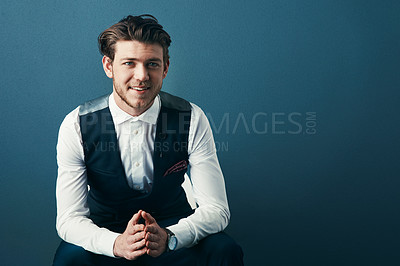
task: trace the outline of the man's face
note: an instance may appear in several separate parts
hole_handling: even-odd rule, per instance
[[[163,62],[163,50],[160,44],[147,44],[137,41],[117,41],[115,48],[115,54],[113,63],[107,56],[103,56],[103,67],[107,76],[113,79],[113,92],[116,103],[124,111],[134,116],[138,116],[149,108],[152,104],[155,98],[161,89],[163,79],[167,76],[169,62]]]

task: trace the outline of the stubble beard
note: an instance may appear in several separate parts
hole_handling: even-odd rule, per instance
[[[132,103],[128,98],[126,94],[123,93],[124,89],[116,83],[114,79],[113,80],[113,85],[117,94],[124,103],[133,109],[141,112],[142,113],[148,109],[152,104],[155,98],[161,89],[162,85],[162,83],[160,87],[160,88],[155,89],[154,87],[150,86],[149,92],[151,92],[150,96],[148,101],[144,101],[143,104],[136,103],[136,104]],[[147,96],[143,96],[143,97],[139,95],[138,100],[140,99],[144,100],[148,97]],[[130,89],[126,88],[126,92]]]

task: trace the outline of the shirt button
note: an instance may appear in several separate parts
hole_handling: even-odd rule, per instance
[[[140,166],[140,163],[138,162],[136,162],[135,166],[138,167]]]
[[[134,130],[134,132],[133,132],[136,136],[138,134],[138,130]]]
[[[141,186],[137,185],[136,184],[135,189],[139,190],[141,188],[139,187]]]

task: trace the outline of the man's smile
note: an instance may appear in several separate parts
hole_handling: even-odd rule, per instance
[[[128,89],[130,89],[138,91],[144,91],[150,89],[150,87],[144,87],[146,86],[140,87],[142,86],[137,87],[133,86],[129,86]]]

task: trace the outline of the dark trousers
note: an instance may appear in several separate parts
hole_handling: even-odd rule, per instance
[[[209,266],[216,265],[223,265],[230,266],[243,265],[243,252],[240,246],[231,238],[223,232],[215,234],[210,235],[202,240],[196,245],[190,248],[183,248],[172,252],[164,253],[157,258],[153,258],[147,255],[142,256],[136,260],[130,261],[120,258],[112,258],[107,256],[95,254],[85,250],[81,247],[62,241],[57,250],[54,259],[53,266],[66,266],[93,265],[98,266],[105,265],[109,266],[116,265],[129,265],[133,266],[144,265],[191,265],[205,265]]]

